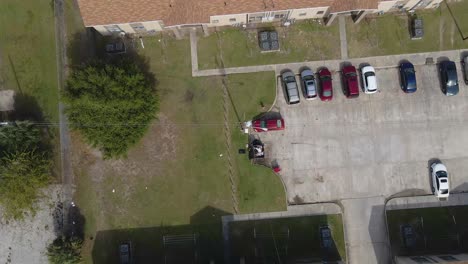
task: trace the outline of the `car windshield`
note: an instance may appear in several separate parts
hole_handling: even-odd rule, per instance
[[[332,92],[329,90],[323,92],[323,96],[327,97],[331,96]]]
[[[375,73],[373,72],[367,72],[363,75],[365,75],[365,77],[375,76]]]
[[[448,193],[448,189],[442,189],[440,190],[441,194],[447,194]]]
[[[329,76],[322,76],[319,78],[323,81],[326,81],[331,80],[331,77]]]
[[[357,76],[356,73],[352,72],[350,72],[345,75],[349,77]]]
[[[266,122],[265,121],[261,121],[260,123],[260,127],[262,128],[266,128]]]
[[[406,68],[404,71],[409,74],[414,73],[415,73],[414,69],[410,68]]]
[[[440,178],[444,178],[447,177],[447,173],[444,171],[439,171],[435,174]]]
[[[285,79],[286,82],[290,83],[291,82],[295,82],[295,77],[291,76],[287,76]]]
[[[308,80],[312,80],[315,78],[311,75],[307,75],[302,78],[307,81]]]
[[[282,124],[281,120],[277,120],[276,124],[279,129],[282,125]]]

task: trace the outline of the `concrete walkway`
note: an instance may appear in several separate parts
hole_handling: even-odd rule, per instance
[[[341,59],[345,60],[348,59],[348,51],[347,42],[346,23],[345,16],[340,16],[338,17],[339,21],[340,39],[341,55]]]

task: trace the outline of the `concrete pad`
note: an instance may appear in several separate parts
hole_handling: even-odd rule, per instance
[[[15,91],[11,90],[0,90],[0,111],[13,111],[14,109],[14,103]]]

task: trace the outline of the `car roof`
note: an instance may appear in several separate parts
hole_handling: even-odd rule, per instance
[[[319,74],[322,75],[331,75],[330,70],[329,72],[328,68],[323,68],[319,70]]]
[[[375,76],[369,76],[367,77],[368,83],[368,89],[371,90],[375,90],[377,89],[377,85],[376,78]]]
[[[343,67],[342,71],[344,72],[342,73],[356,72],[356,68],[354,66],[350,65]]]
[[[308,76],[314,76],[314,74],[310,69],[306,69],[300,72],[301,76],[301,77]]]
[[[373,67],[369,65],[367,66],[365,66],[361,69],[363,73],[368,72],[375,72],[375,71],[374,67]]]
[[[433,169],[435,172],[440,171],[447,171],[447,169],[445,165],[441,163],[437,163],[434,167]]]
[[[295,76],[293,72],[291,71],[286,71],[282,73],[282,76],[283,78],[293,76],[294,77]]]

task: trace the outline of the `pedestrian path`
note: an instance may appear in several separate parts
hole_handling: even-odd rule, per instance
[[[341,55],[341,59],[345,60],[348,59],[348,53],[347,40],[346,27],[346,23],[345,16],[339,16],[338,18],[339,22],[340,38]]]

